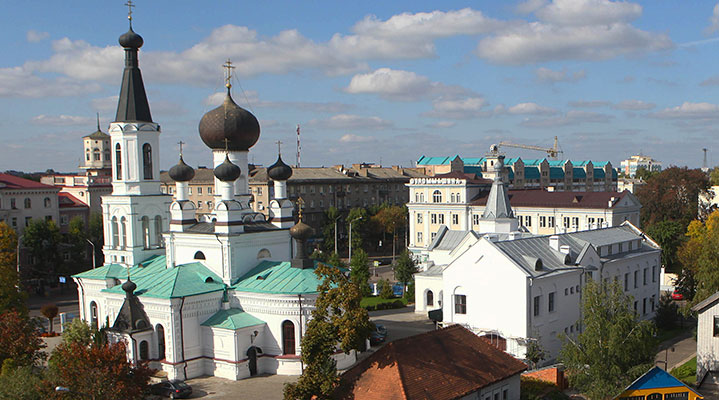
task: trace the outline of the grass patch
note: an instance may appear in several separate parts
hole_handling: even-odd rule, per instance
[[[697,358],[695,357],[680,366],[675,368],[670,371],[670,374],[680,380],[684,383],[693,387],[696,383]]]
[[[658,344],[681,335],[690,330],[690,327],[681,328],[679,327],[666,330],[658,330],[656,338]]]
[[[365,308],[370,311],[387,309],[400,308],[407,306],[407,301],[403,298],[396,298],[384,299],[378,296],[371,296],[369,297],[364,297],[361,301],[360,306]]]

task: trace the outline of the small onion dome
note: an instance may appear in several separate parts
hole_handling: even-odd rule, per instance
[[[223,182],[231,182],[236,180],[241,174],[241,169],[230,161],[226,154],[225,161],[214,169],[214,174],[216,178]]]
[[[275,181],[286,181],[292,176],[293,172],[292,168],[286,164],[282,160],[279,155],[277,161],[271,166],[267,169],[267,173],[270,178]]]
[[[310,238],[314,235],[314,229],[300,220],[299,222],[289,229],[289,232],[292,237],[298,240],[306,240]]]
[[[120,36],[118,40],[119,44],[124,48],[140,49],[144,43],[143,38],[138,34],[133,31],[131,27],[128,31]]]
[[[246,151],[250,148],[258,141],[260,134],[260,126],[258,120],[253,114],[237,105],[230,96],[228,88],[228,92],[222,105],[206,113],[202,118],[199,124],[199,130],[200,136],[204,143],[210,148],[216,150],[226,149],[225,140],[228,139],[227,150],[238,151]]]
[[[186,164],[181,156],[177,165],[173,166],[169,171],[170,178],[177,182],[186,182],[191,181],[195,174],[195,172],[193,168]]]
[[[128,278],[126,282],[121,285],[122,289],[129,295],[133,294],[133,293],[137,287],[137,285]]]

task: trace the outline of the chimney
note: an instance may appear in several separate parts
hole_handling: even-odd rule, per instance
[[[549,237],[549,245],[552,249],[556,251],[560,251],[559,238],[559,236],[557,235],[553,235]]]
[[[567,255],[570,254],[570,246],[566,245],[562,245],[559,247],[559,251],[562,253]]]

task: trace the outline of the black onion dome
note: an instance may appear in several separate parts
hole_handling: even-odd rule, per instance
[[[128,278],[128,280],[121,285],[122,289],[129,295],[131,295],[137,287],[137,285]]]
[[[235,103],[228,92],[222,105],[206,113],[202,118],[199,124],[199,129],[200,137],[207,146],[215,150],[226,149],[225,139],[228,139],[227,150],[238,151],[246,151],[250,148],[258,141],[260,134],[260,126],[258,120],[253,114],[239,106]]]
[[[174,166],[169,170],[169,174],[170,178],[177,182],[187,182],[192,180],[195,174],[195,170],[191,167],[185,163],[182,157],[180,157],[178,164]]]
[[[130,48],[139,49],[144,44],[144,40],[140,35],[136,33],[130,28],[127,32],[121,35],[118,40],[119,44],[124,48]]]
[[[275,181],[286,181],[292,176],[293,172],[292,168],[286,164],[282,160],[279,155],[277,161],[271,166],[267,169],[267,173],[270,178]]]
[[[241,174],[241,169],[230,161],[226,154],[225,161],[214,169],[214,173],[215,177],[221,181],[226,182],[231,182],[236,180]]]
[[[300,220],[299,222],[289,229],[289,232],[292,237],[299,240],[306,240],[310,238],[314,235],[314,229]]]

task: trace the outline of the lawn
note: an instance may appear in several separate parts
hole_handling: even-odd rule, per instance
[[[696,384],[696,375],[697,361],[696,357],[695,357],[680,366],[675,368],[670,371],[670,374],[683,382],[688,385],[693,386]]]
[[[361,301],[360,306],[366,308],[368,307],[375,308],[380,304],[393,303],[400,300],[405,307],[407,305],[407,301],[403,298],[396,298],[384,299],[378,296],[370,296],[368,297],[364,297]]]
[[[656,338],[657,340],[657,344],[659,344],[670,339],[677,337],[688,331],[691,331],[692,327],[687,327],[681,328],[677,327],[672,329],[666,330],[658,330]]]

